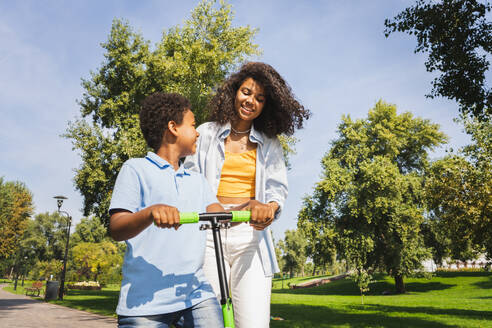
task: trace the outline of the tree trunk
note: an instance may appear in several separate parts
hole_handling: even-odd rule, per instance
[[[405,289],[405,285],[403,280],[403,276],[401,275],[397,275],[393,278],[395,278],[395,284],[396,292],[400,294],[402,294],[406,292]]]
[[[313,276],[315,276],[316,271],[316,267],[313,265],[312,277]]]

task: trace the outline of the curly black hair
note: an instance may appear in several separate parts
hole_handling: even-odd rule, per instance
[[[173,121],[178,124],[182,124],[183,116],[186,111],[191,109],[190,101],[182,95],[175,93],[167,93],[157,92],[148,96],[143,100],[140,112],[140,127],[147,144],[150,147],[156,151],[160,148],[163,136],[169,121]]]
[[[234,122],[238,117],[234,104],[237,91],[243,82],[248,78],[252,78],[264,88],[266,95],[266,101],[261,114],[254,121],[255,129],[259,130],[269,137],[274,137],[280,134],[292,135],[296,129],[302,128],[304,121],[310,117],[311,112],[303,106],[296,100],[290,87],[278,72],[271,66],[265,63],[257,62],[248,62],[243,65],[238,72],[231,75],[217,90],[217,92],[208,105],[210,114],[209,120],[223,124],[227,122]]]

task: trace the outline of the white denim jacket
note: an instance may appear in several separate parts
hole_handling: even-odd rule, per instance
[[[287,173],[281,146],[277,138],[269,138],[259,131],[255,130],[253,124],[249,137],[250,141],[258,144],[256,163],[256,172],[255,199],[264,203],[275,201],[279,206],[275,219],[279,218],[284,203],[288,193]],[[213,191],[217,193],[220,180],[222,167],[225,159],[225,150],[224,141],[231,131],[230,123],[222,125],[216,122],[208,122],[201,125],[196,130],[201,134],[197,141],[197,148],[195,154],[186,158],[184,163],[184,167],[204,174],[211,186]],[[253,230],[255,234],[259,234],[259,251],[264,270],[266,276],[271,276],[279,270],[274,248],[270,227],[268,227],[262,231]]]

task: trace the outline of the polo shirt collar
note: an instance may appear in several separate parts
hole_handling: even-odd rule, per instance
[[[148,152],[146,158],[148,160],[155,165],[161,169],[165,169],[169,167],[173,168],[172,167],[171,164],[170,164],[165,160],[153,152]]]
[[[145,158],[153,164],[160,168],[162,170],[169,168],[173,169],[172,165],[168,162],[153,152],[148,152]],[[180,166],[176,172],[176,175],[181,175],[179,176],[186,175],[190,175],[184,167],[185,166],[181,165]]]
[[[263,147],[264,139],[261,132],[255,129],[254,123],[253,122],[252,127],[249,136],[250,141],[253,142],[261,144]],[[228,122],[220,126],[219,133],[219,137],[222,141],[226,138],[228,137],[231,132],[231,126],[230,122]]]

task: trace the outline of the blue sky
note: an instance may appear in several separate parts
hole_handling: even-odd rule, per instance
[[[273,226],[275,239],[282,238],[284,230],[295,228],[303,196],[309,193],[320,176],[320,160],[336,136],[336,128],[343,113],[355,118],[363,118],[379,99],[398,105],[399,112],[408,111],[439,124],[450,139],[449,147],[458,148],[470,140],[453,121],[458,112],[455,102],[442,99],[428,99],[423,96],[431,90],[430,83],[434,76],[425,71],[425,56],[413,53],[416,43],[415,39],[404,34],[393,34],[388,39],[384,37],[384,18],[391,18],[414,2],[401,0],[349,1],[250,1],[231,1],[235,15],[234,24],[260,28],[255,40],[264,53],[258,59],[272,65],[284,76],[301,102],[313,112],[312,118],[296,136],[299,140],[289,173],[289,195],[282,217]],[[96,70],[104,59],[100,43],[106,41],[113,18],[124,18],[154,44],[159,41],[163,30],[181,23],[188,17],[198,1],[1,1],[0,4],[0,141],[0,175],[7,180],[23,181],[33,193],[36,213],[56,210],[55,195],[62,194],[70,198],[63,205],[77,223],[81,218],[82,198],[73,186],[74,169],[80,165],[80,158],[71,148],[70,141],[60,137],[66,129],[68,122],[79,116],[77,101],[82,95],[81,78],[88,78],[91,70]],[[444,151],[443,147],[433,152],[433,157],[443,156]]]

